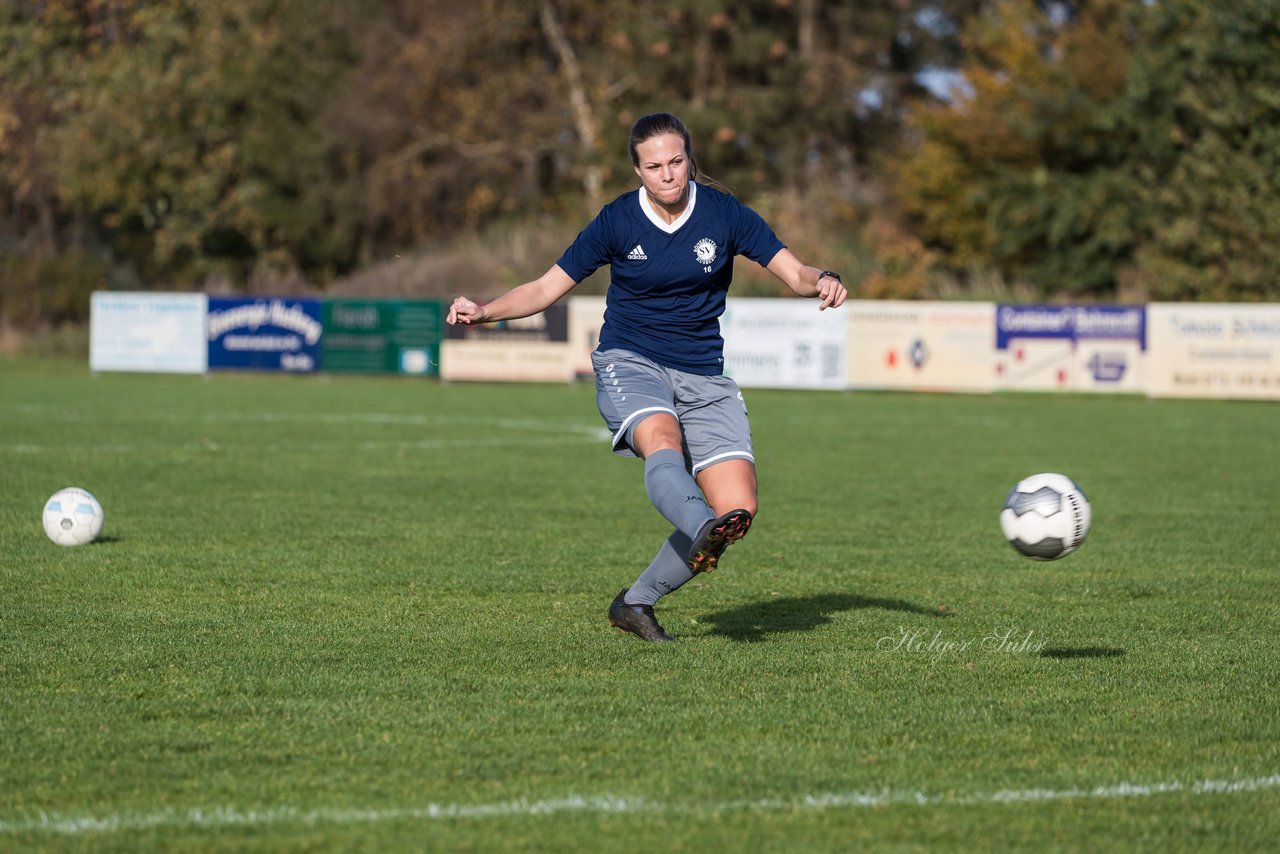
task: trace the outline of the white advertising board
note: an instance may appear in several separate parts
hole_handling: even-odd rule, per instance
[[[447,339],[441,342],[440,361],[440,377],[447,381],[550,382],[568,382],[574,378],[569,344],[559,341],[525,340],[455,340]]]
[[[1149,333],[1147,391],[1153,397],[1280,399],[1280,304],[1230,304],[1152,303],[1147,306]]]
[[[721,334],[724,339],[724,373],[734,379],[740,387],[777,388],[845,389],[848,384],[846,371],[847,329],[843,308],[819,311],[817,301],[793,299],[730,298],[720,321]]]
[[[207,297],[201,293],[96,292],[91,297],[90,320],[90,368],[94,371],[113,372],[203,373],[207,370],[208,346],[206,331]]]
[[[858,389],[933,391],[983,393],[993,391],[995,386],[995,305],[989,302],[955,303],[936,301],[886,301],[855,300],[844,303],[848,326],[848,384]]]
[[[1032,391],[1069,390],[1071,386],[1072,370],[1075,359],[1074,342],[1068,338],[1054,338],[1012,340],[1007,348],[997,350],[995,369],[999,387],[1007,390]]]
[[[594,370],[590,360],[590,355],[596,348],[599,342],[599,335],[604,319],[606,300],[604,296],[575,296],[569,298],[568,309],[568,337],[571,350],[571,366],[574,375],[579,378],[593,378]]]

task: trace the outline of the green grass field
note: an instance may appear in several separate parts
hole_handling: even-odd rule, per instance
[[[1280,452],[1280,405],[1052,395],[945,396],[748,390],[761,482],[761,517],[720,566],[659,604],[659,617],[681,643],[651,646],[607,627],[607,603],[639,573],[668,531],[645,497],[639,463],[609,454],[590,386],[450,385],[394,378],[92,376],[80,363],[11,361],[0,367],[0,849],[580,850],[1273,849],[1280,836]],[[1066,471],[1088,490],[1094,530],[1079,552],[1052,564],[1021,559],[1002,539],[996,516],[1011,484],[1036,471]],[[90,488],[107,509],[103,540],[69,550],[48,543],[39,526],[43,499],[67,484]]]

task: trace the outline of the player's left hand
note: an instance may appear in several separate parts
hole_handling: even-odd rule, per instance
[[[815,285],[817,290],[816,297],[820,300],[819,311],[829,308],[838,307],[844,303],[848,294],[847,290],[841,281],[833,276],[822,276]]]

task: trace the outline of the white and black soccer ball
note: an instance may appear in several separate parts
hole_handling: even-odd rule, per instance
[[[93,541],[101,534],[104,521],[103,509],[99,501],[89,492],[77,487],[69,487],[58,491],[45,502],[43,513],[43,527],[50,540],[59,545],[66,546],[82,545]]]
[[[1070,478],[1059,473],[1039,473],[1020,481],[1009,493],[1000,514],[1001,530],[1013,548],[1023,555],[1036,560],[1054,560],[1070,554],[1080,546],[1089,532],[1091,521],[1091,505],[1082,488]]]

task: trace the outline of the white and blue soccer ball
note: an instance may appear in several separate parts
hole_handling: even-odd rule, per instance
[[[1009,493],[1000,514],[1000,526],[1005,537],[1020,554],[1036,560],[1055,560],[1072,553],[1083,543],[1089,531],[1091,522],[1091,505],[1082,488],[1070,478],[1059,473],[1039,473],[1020,481]]]
[[[72,546],[86,544],[96,539],[102,531],[104,520],[103,508],[98,500],[86,490],[76,487],[69,487],[58,491],[45,502],[43,513],[43,524],[46,535],[57,545]]]

